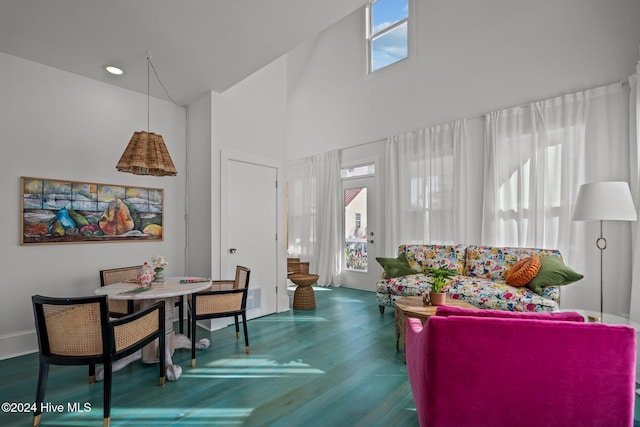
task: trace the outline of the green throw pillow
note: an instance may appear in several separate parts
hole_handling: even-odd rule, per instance
[[[416,274],[416,271],[412,269],[408,262],[404,253],[402,253],[396,258],[392,258],[376,257],[376,259],[383,268],[385,273],[385,278],[392,278],[412,274]]]
[[[526,285],[531,289],[538,294],[543,295],[543,287],[550,286],[560,286],[569,284],[581,279],[585,276],[576,272],[569,267],[565,265],[559,257],[553,255],[540,257],[541,266],[538,274]]]

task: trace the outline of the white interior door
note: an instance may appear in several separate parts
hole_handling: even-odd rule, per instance
[[[377,255],[376,247],[375,198],[375,179],[372,175],[367,177],[343,180],[343,218],[344,242],[343,271],[341,279],[341,285],[358,289],[373,291],[376,283],[380,278],[381,270],[375,259]]]
[[[277,304],[277,168],[269,165],[245,160],[241,158],[223,156],[223,168],[221,199],[223,203],[221,209],[221,267],[222,277],[234,278],[236,264],[251,268],[249,291],[247,305],[247,317],[252,318],[276,312]]]

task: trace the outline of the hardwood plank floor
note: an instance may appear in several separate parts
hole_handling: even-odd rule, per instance
[[[242,337],[237,341],[234,326],[210,333],[198,328],[197,338],[207,337],[213,342],[209,349],[197,352],[197,368],[190,368],[190,350],[176,350],[173,361],[183,367],[183,377],[162,387],[157,386],[157,366],[137,362],[114,374],[112,398],[111,426],[167,426],[184,427],[211,426],[346,427],[419,426],[402,353],[395,352],[395,321],[392,309],[380,316],[373,293],[345,288],[316,288],[317,309],[313,310],[293,310],[248,321],[251,353],[246,356]],[[65,407],[61,413],[45,412],[40,426],[102,426],[102,383],[88,385],[86,367],[67,367],[51,366],[45,401]],[[0,402],[34,402],[37,377],[37,353],[0,361]],[[31,413],[8,413],[0,411],[0,427],[31,426]],[[71,412],[66,405],[91,403],[91,412]],[[640,404],[636,398],[636,414],[640,414]],[[640,427],[640,422],[636,420],[633,427]]]
[[[173,360],[184,368],[182,378],[163,387],[157,386],[157,366],[136,362],[113,375],[111,426],[308,426],[418,426],[416,414],[402,354],[395,351],[395,322],[392,309],[380,316],[373,293],[345,288],[321,288],[316,290],[317,309],[313,310],[293,310],[248,321],[251,354],[245,355],[243,336],[237,341],[234,326],[210,333],[198,328],[197,338],[207,337],[213,342],[209,349],[197,352],[197,368],[190,368],[190,351],[181,349],[175,352]],[[63,413],[43,413],[41,426],[102,426],[102,384],[87,384],[87,367],[63,367],[51,366],[45,401],[64,406]],[[33,402],[37,378],[37,353],[0,361],[0,402]],[[2,412],[0,416],[0,426],[26,426],[31,424],[32,414],[9,414]],[[91,412],[68,412],[67,404],[75,402],[91,404]]]

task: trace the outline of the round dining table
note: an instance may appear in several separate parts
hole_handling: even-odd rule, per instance
[[[166,376],[169,381],[175,381],[180,378],[183,369],[178,365],[173,365],[172,356],[176,348],[191,348],[190,338],[182,334],[175,334],[173,325],[174,319],[173,312],[176,298],[182,296],[205,290],[211,286],[211,280],[207,278],[191,277],[166,277],[164,282],[160,283],[153,282],[150,287],[140,287],[139,283],[127,282],[118,282],[95,289],[95,295],[107,295],[108,299],[119,300],[139,300],[143,309],[159,301],[165,301],[165,346]],[[119,360],[113,364],[113,372],[121,369],[133,361],[141,359],[145,363],[158,363],[159,359],[157,341],[148,345],[141,351]],[[209,339],[201,339],[196,344],[196,349],[205,349],[209,347],[210,343]],[[96,367],[96,379],[100,380],[104,377],[103,367]]]

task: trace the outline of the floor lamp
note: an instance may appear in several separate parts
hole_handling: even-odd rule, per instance
[[[607,246],[607,242],[603,235],[603,221],[635,221],[637,217],[635,206],[633,201],[628,183],[624,182],[599,182],[595,183],[585,184],[580,187],[574,208],[572,219],[584,221],[596,220],[600,221],[600,236],[596,241],[596,245],[600,252],[600,312],[603,313],[603,253]]]

